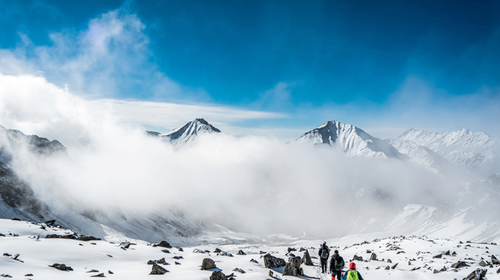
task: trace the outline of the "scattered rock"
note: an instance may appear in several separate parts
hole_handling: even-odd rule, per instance
[[[12,255],[8,253],[4,253],[3,256],[9,257],[12,256]]]
[[[214,271],[210,277],[209,279],[212,280],[227,280],[227,277],[220,271]]]
[[[102,238],[98,238],[93,236],[79,236],[81,237],[77,237],[76,239],[82,241],[100,241],[101,239]]]
[[[56,226],[55,225],[56,220],[48,220],[50,221],[46,221],[45,224],[50,227]]]
[[[53,265],[49,265],[49,267],[53,267],[53,268],[63,271],[73,271],[73,269],[69,266],[64,265],[66,264],[62,264],[54,263]]]
[[[162,275],[168,272],[169,272],[169,271],[162,267],[156,264],[153,264],[152,271],[151,270],[150,275]]]
[[[201,270],[205,270],[214,269],[216,268],[215,262],[211,259],[209,258],[205,258],[202,263]]]
[[[466,262],[462,261],[458,261],[458,262],[451,265],[451,268],[455,268],[457,269],[463,267],[469,266]]]
[[[219,256],[223,256],[234,257],[232,254],[225,251],[222,251],[217,254]]]
[[[173,247],[166,241],[161,241],[160,243],[152,245],[154,246],[152,247],[162,247],[171,249]]]
[[[295,248],[288,247],[287,252],[288,250],[288,254],[289,253],[293,251],[297,251],[297,249]]]
[[[266,268],[275,268],[282,267],[286,265],[286,263],[284,259],[278,258],[273,256],[268,253],[269,254],[264,255],[264,264]]]
[[[115,274],[110,270],[108,270],[108,274]]]
[[[161,258],[161,259],[156,261],[156,263],[167,265],[168,265],[168,264],[165,259],[166,258]]]
[[[266,254],[268,252],[260,251],[259,255],[260,254],[263,255],[261,254]]]
[[[179,259],[183,259],[183,256],[175,256],[172,258],[179,260]]]
[[[295,258],[291,258],[289,262],[287,263],[286,264],[282,275],[296,276],[298,275],[303,276],[303,271],[301,267],[300,269],[301,259],[300,257],[293,257]]]
[[[499,274],[500,274],[500,269],[498,269],[496,273]]]
[[[485,276],[487,272],[487,269],[479,269],[479,268],[474,271],[473,271],[463,280],[481,280],[485,279]]]
[[[258,261],[254,260],[256,259],[252,259],[249,261],[257,264],[258,264]]]
[[[214,253],[220,253],[223,251],[221,249],[217,248],[214,250]]]
[[[375,253],[371,253],[370,260],[376,261],[377,259],[377,255]]]
[[[269,274],[268,272],[269,277],[274,278],[273,275],[273,271],[271,270],[269,270]]]
[[[12,278],[12,276],[7,274],[1,274],[0,276],[6,278]]]
[[[96,275],[90,276],[93,277],[107,277],[103,274],[105,273],[101,273]]]
[[[35,276],[31,273],[23,275],[26,277],[30,277]]]
[[[361,261],[362,263],[363,259],[362,256],[360,256],[354,255],[353,258],[354,261]]]
[[[500,261],[493,255],[491,255],[491,261],[493,265],[500,265]]]
[[[65,235],[49,234],[44,237],[47,239],[77,239],[77,236],[72,234]]]
[[[307,249],[306,249],[303,256],[302,261],[303,264],[307,266],[312,266],[314,265],[312,261],[309,253]]]
[[[119,247],[124,250],[129,249],[131,245],[138,245],[135,243],[127,242],[123,242],[121,243],[120,243]]]
[[[238,268],[234,268],[236,269],[233,269],[233,271],[238,272],[242,274],[243,274],[247,273],[242,269]]]
[[[181,263],[180,263],[176,261],[175,260],[175,265],[181,265]]]
[[[444,255],[449,256],[451,254],[450,251],[451,250],[449,250],[445,252]]]
[[[13,218],[10,220],[15,221],[22,221],[18,218]]]
[[[438,255],[433,256],[433,258],[442,258],[442,254],[438,254]]]
[[[411,261],[408,261],[408,266],[411,266],[412,265]]]
[[[243,250],[239,250],[237,254],[238,255],[246,255],[246,254]]]
[[[183,248],[180,248],[179,246],[178,251],[183,252],[184,252]]]
[[[160,250],[164,253],[169,253],[170,255],[170,251],[166,249],[162,249],[164,250]]]
[[[388,258],[387,263],[392,263],[392,261],[393,260],[389,259]]]
[[[392,267],[391,265],[391,269],[395,269],[398,265],[398,263],[394,264]]]
[[[100,271],[93,269],[92,270],[85,272],[88,273],[96,273]]]
[[[489,264],[483,260],[481,260],[479,264],[482,268],[483,267],[489,266]]]
[[[385,269],[386,270],[390,270],[392,268],[390,266],[386,266]]]

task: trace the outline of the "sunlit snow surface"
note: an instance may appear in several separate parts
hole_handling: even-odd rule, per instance
[[[303,257],[300,248],[307,248],[312,257],[316,257],[318,245],[325,240],[312,240],[290,239],[286,241],[281,237],[279,242],[271,241],[255,244],[221,245],[207,244],[183,248],[183,252],[174,246],[169,253],[162,252],[165,248],[152,246],[146,242],[133,240],[136,244],[125,250],[120,248],[120,244],[103,241],[82,241],[62,239],[43,239],[46,234],[67,234],[71,231],[58,228],[41,229],[40,225],[28,222],[0,219],[0,232],[6,236],[0,238],[1,254],[7,253],[13,256],[0,256],[0,274],[9,275],[16,279],[87,279],[100,273],[111,279],[152,279],[157,278],[180,279],[208,279],[213,271],[201,271],[202,260],[207,257],[213,259],[218,267],[227,275],[231,274],[235,268],[240,268],[247,273],[234,272],[238,279],[268,279],[269,269],[264,267],[261,251],[268,252],[275,256],[287,260],[288,247],[298,249],[293,254]],[[490,243],[469,243],[465,240],[432,239],[424,236],[388,237],[377,236],[372,234],[350,236],[339,239],[326,240],[328,245],[338,250],[347,262],[356,255],[368,260],[372,252],[377,255],[377,260],[357,262],[358,269],[365,279],[462,279],[479,267],[481,259],[491,263],[491,254],[500,257],[500,247]],[[169,271],[165,276],[150,276],[151,266],[146,262],[163,258],[171,265],[161,265]],[[313,258],[314,266],[302,266],[307,279],[330,279],[330,275],[318,273],[318,258]],[[500,279],[500,274],[496,273],[500,266],[495,264],[492,268],[488,266],[487,279]],[[60,271],[48,266],[55,263],[62,263],[72,267],[73,271]],[[454,270],[450,266],[460,260],[467,262],[470,266]],[[282,276],[279,269],[274,269],[275,279],[300,279],[290,276]],[[217,248],[232,254],[233,257],[216,255],[213,251]],[[432,258],[449,250],[451,254],[456,251],[456,256],[445,255],[440,258]],[[213,253],[195,253],[194,249],[207,250]],[[243,250],[247,255],[237,255],[238,250]],[[439,271],[445,267],[446,271],[434,274],[434,270]],[[394,269],[385,270],[387,266],[391,267],[398,264]],[[12,258],[19,253],[18,260]],[[178,260],[173,256],[183,256]],[[259,263],[250,262],[252,258]],[[90,273],[91,269],[100,271]],[[211,236],[215,241],[217,236]],[[181,265],[176,265],[177,260]]]

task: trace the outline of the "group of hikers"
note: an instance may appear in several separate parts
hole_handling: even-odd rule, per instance
[[[334,252],[330,260],[330,270],[329,270],[332,275],[332,280],[363,280],[362,276],[356,269],[356,265],[353,261],[349,265],[349,269],[342,275],[343,270],[345,266],[344,259],[338,254],[338,250],[334,250]],[[330,255],[330,250],[325,241],[320,247],[318,254],[321,261],[321,265],[322,273],[326,273],[327,269],[328,259]]]

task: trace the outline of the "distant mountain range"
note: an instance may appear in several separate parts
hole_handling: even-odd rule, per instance
[[[436,176],[446,176],[452,170],[479,172],[483,178],[457,186],[456,193],[450,196],[449,200],[438,206],[418,205],[411,201],[397,213],[381,219],[374,219],[371,212],[363,213],[351,226],[353,232],[363,232],[373,230],[391,230],[406,228],[408,232],[417,231],[422,234],[433,232],[458,225],[460,229],[457,235],[488,239],[500,238],[500,224],[496,215],[500,210],[500,141],[481,132],[472,132],[466,129],[442,134],[410,129],[395,139],[383,140],[372,136],[360,128],[336,121],[329,121],[321,126],[305,133],[290,145],[310,145],[329,146],[342,151],[349,157],[365,157],[405,162],[415,166]],[[49,157],[62,154],[66,156],[66,148],[56,140],[51,141],[34,135],[28,136],[19,131],[7,129],[0,126],[0,217],[7,218],[16,217],[41,221],[56,218],[61,224],[88,234],[100,237],[105,235],[102,225],[121,233],[126,236],[154,241],[167,236],[171,238],[181,238],[199,235],[206,229],[225,230],[218,226],[196,221],[187,220],[182,213],[157,213],[146,216],[125,216],[118,208],[115,214],[103,214],[98,211],[81,213],[72,209],[70,205],[66,205],[67,212],[53,213],[45,200],[41,200],[29,185],[17,176],[15,166],[12,161],[16,155],[27,153],[35,157]],[[203,134],[217,134],[222,132],[203,119],[198,118],[168,133],[147,131],[147,134],[169,144],[180,147],[189,142],[202,140],[197,137]],[[370,190],[365,188],[363,196],[378,195],[376,186]],[[477,231],[486,227],[489,230]]]

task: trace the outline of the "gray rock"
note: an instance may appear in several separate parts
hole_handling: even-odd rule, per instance
[[[370,257],[370,260],[376,261],[377,259],[377,255],[374,253],[372,253]]]
[[[252,259],[249,261],[257,264],[258,264],[258,261],[254,260],[256,259]]]
[[[214,271],[210,277],[209,279],[212,280],[227,280],[227,277],[220,271]]]
[[[66,264],[62,264],[54,263],[53,265],[49,265],[49,267],[53,267],[53,268],[63,271],[73,271],[73,269],[69,266],[64,265]]]
[[[264,264],[266,268],[276,268],[285,266],[286,264],[285,260],[280,258],[277,258],[273,256],[268,253],[269,254],[267,254],[263,256],[264,260]]]
[[[354,255],[353,258],[354,261],[361,261],[362,263],[363,259],[362,256],[360,256]]]
[[[246,255],[246,254],[243,250],[239,250],[237,254],[238,255]]]
[[[500,261],[493,255],[491,255],[491,263],[494,265],[500,265]]]
[[[438,255],[433,256],[433,258],[442,258],[442,254],[438,254]]]
[[[483,267],[489,266],[489,264],[483,260],[481,260],[479,264],[482,268]]]
[[[204,259],[203,260],[201,270],[205,270],[214,269],[216,268],[215,262],[211,259],[210,258],[206,258]]]
[[[463,280],[481,280],[485,279],[485,276],[487,272],[487,269],[479,269],[479,268],[474,271],[473,271]]]
[[[463,267],[469,266],[466,262],[462,261],[458,261],[458,262],[451,265],[451,268],[453,268],[457,269]]]
[[[156,264],[153,264],[152,271],[151,270],[150,275],[162,275],[168,272],[169,272],[169,271],[162,267]]]
[[[160,243],[152,245],[154,246],[152,247],[160,247],[169,248],[169,249],[173,247],[166,241],[161,241]]]
[[[306,249],[303,256],[302,261],[303,264],[307,266],[312,266],[314,265],[312,261],[309,253],[307,249]]]
[[[386,266],[385,269],[386,270],[390,270],[392,268],[390,266]]]
[[[233,269],[233,271],[238,272],[242,274],[243,274],[247,273],[242,269],[238,268],[234,268],[236,269]]]
[[[398,265],[398,263],[394,264],[392,267],[391,265],[391,269],[395,269]]]
[[[103,274],[105,273],[101,273],[96,275],[90,276],[93,277],[107,277]]]
[[[303,271],[300,267],[301,262],[301,258],[299,257],[293,257],[295,258],[291,258],[289,262],[287,263],[286,264],[282,275],[287,275],[292,276],[303,275]]]

